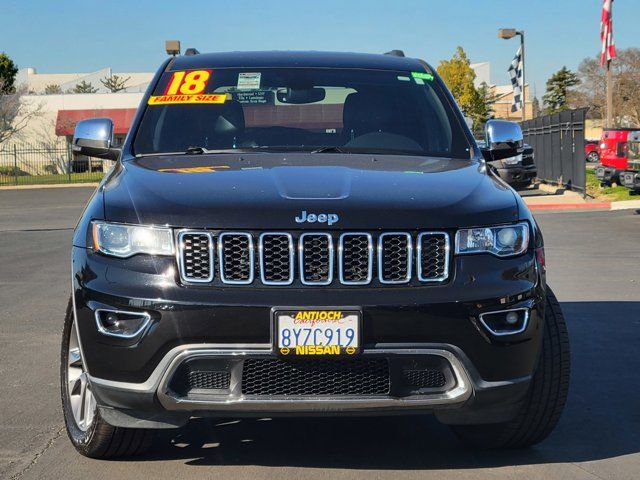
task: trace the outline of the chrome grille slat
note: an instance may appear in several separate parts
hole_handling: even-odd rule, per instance
[[[373,271],[373,242],[371,234],[359,232],[349,232],[341,235],[339,240],[338,257],[338,263],[340,282],[347,285],[364,285],[368,284],[372,281]]]
[[[331,283],[333,279],[333,273],[334,253],[332,236],[328,233],[307,232],[300,235],[298,244],[299,250],[299,261],[300,281],[305,285],[327,285]]]
[[[178,247],[178,254],[181,280],[186,283],[210,283],[214,278],[215,271],[214,266],[214,241],[211,233],[204,231],[184,230],[177,233]]]
[[[440,231],[408,232],[306,232],[299,234],[284,232],[248,232],[196,230],[176,230],[177,256],[180,280],[186,284],[226,284],[245,285],[258,284],[273,286],[295,285],[314,286],[341,284],[346,286],[369,285],[442,283],[450,279],[451,239],[449,233]],[[338,271],[334,280],[335,267]]]
[[[254,253],[253,240],[251,234],[242,232],[225,232],[218,235],[218,254],[220,278],[223,283],[230,284],[249,284],[253,282],[254,276]]]
[[[417,244],[417,273],[419,281],[424,282],[443,282],[449,277],[449,266],[450,244],[449,235],[445,232],[423,232],[418,235]]]
[[[266,285],[290,285],[294,279],[294,245],[292,235],[285,232],[270,232],[266,233],[262,233],[259,238],[260,264],[260,273],[262,283]]]
[[[378,248],[378,265],[379,281],[384,284],[398,284],[407,283],[411,280],[413,251],[411,234],[403,232],[386,232],[379,235]]]

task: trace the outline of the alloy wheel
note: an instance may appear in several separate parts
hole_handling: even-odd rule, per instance
[[[68,396],[72,413],[76,424],[80,430],[87,431],[93,422],[96,409],[96,402],[91,390],[91,386],[88,380],[88,375],[84,367],[81,349],[80,348],[75,322],[73,322],[70,332],[67,365],[67,382]]]

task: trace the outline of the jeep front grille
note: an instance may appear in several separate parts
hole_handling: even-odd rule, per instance
[[[386,232],[377,234],[365,232],[347,232],[343,233],[315,232],[296,233],[278,232],[222,232],[182,230],[177,233],[180,278],[183,283],[248,285],[258,283],[271,286],[295,285],[300,286],[319,286],[337,284],[358,286],[375,283],[388,285],[399,284],[442,283],[450,276],[450,238],[447,232],[421,232],[416,234],[405,232]]]

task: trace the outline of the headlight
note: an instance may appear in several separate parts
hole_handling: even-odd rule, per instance
[[[521,154],[514,156],[505,158],[502,160],[503,164],[510,165],[516,165],[520,163],[522,163],[522,154]]]
[[[154,227],[106,223],[102,222],[92,222],[92,233],[94,249],[108,255],[125,258],[141,253],[152,255],[170,255],[174,254],[173,238],[171,229]]]
[[[520,223],[518,224],[505,226],[464,229],[459,230],[456,234],[456,254],[490,253],[500,257],[514,256],[522,253],[526,251],[528,247],[529,233],[529,227],[527,223]]]

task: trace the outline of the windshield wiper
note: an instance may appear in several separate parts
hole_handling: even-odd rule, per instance
[[[185,150],[184,154],[198,154],[209,153],[207,149],[203,147],[199,146],[190,146]]]
[[[338,146],[322,146],[310,152],[313,153],[351,153],[346,150]]]
[[[165,152],[139,153],[135,155],[136,158],[152,156],[164,156],[187,155],[214,154],[222,154],[245,153],[249,151],[249,150],[242,148],[216,149],[208,149],[203,147],[197,146],[189,146],[185,151]]]

